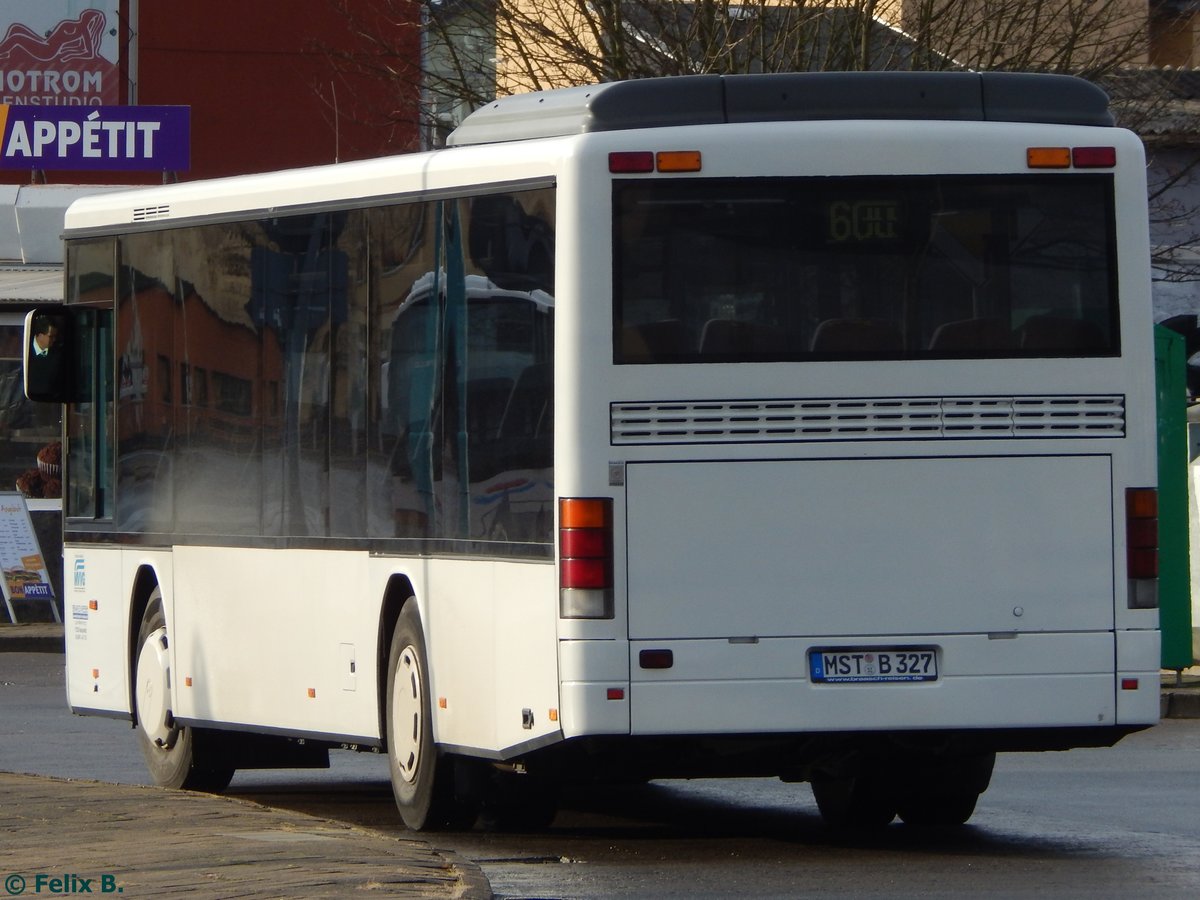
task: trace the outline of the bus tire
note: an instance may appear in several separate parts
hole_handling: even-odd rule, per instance
[[[395,801],[405,826],[414,831],[465,828],[472,824],[478,811],[469,798],[456,796],[454,788],[454,759],[440,754],[433,738],[427,655],[416,603],[411,597],[403,608],[395,626],[390,647],[387,680],[386,713],[387,744],[391,780]]]
[[[152,779],[158,786],[215,793],[225,789],[236,771],[220,751],[214,738],[206,732],[178,724],[173,714],[173,691],[169,652],[169,641],[160,589],[156,587],[151,595],[139,629],[133,673],[134,697],[138,741]]]
[[[895,818],[896,808],[892,792],[883,780],[867,774],[848,776],[814,775],[811,780],[811,787],[823,820],[830,828],[842,830],[874,830],[886,827]]]
[[[503,772],[496,772],[488,795],[483,804],[482,815],[483,826],[488,830],[517,833],[539,832],[548,829],[557,815],[559,804],[559,786],[555,781],[532,775]]]
[[[979,797],[989,784],[995,761],[995,752],[946,762],[936,770],[923,771],[910,781],[898,801],[898,814],[906,825],[925,827],[955,827],[965,825],[973,813]]]

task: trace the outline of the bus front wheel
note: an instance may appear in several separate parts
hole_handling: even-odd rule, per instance
[[[178,723],[173,713],[173,689],[168,637],[160,589],[154,588],[140,626],[133,675],[136,722],[138,741],[153,781],[159,786],[217,793],[229,785],[235,770],[210,743],[208,734]]]
[[[389,765],[394,797],[402,819],[410,830],[431,830],[470,827],[478,812],[478,807],[465,796],[456,796],[454,781],[454,760],[440,755],[433,736],[427,653],[415,601],[410,599],[405,605],[396,623],[390,647],[387,681],[386,722]]]

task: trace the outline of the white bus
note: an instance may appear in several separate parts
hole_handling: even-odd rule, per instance
[[[130,719],[157,783],[220,790],[240,767],[322,764],[333,748],[386,753],[399,809],[410,828],[463,827],[488,803],[503,817],[546,818],[562,781],[750,775],[811,782],[823,817],[839,826],[965,822],[988,783],[996,751],[1105,746],[1158,720],[1155,420],[1144,154],[1137,137],[1113,126],[1104,92],[1078,79],[1033,74],[834,74],[658,78],[504,98],[470,116],[441,151],[80,199],[65,217],[67,304],[56,316],[65,363],[66,400],[64,510],[69,704],[75,712]]]

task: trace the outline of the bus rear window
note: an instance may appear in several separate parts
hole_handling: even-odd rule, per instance
[[[762,178],[617,181],[614,185],[614,362],[629,364],[776,361],[1111,356],[1119,354],[1111,175],[947,177]]]

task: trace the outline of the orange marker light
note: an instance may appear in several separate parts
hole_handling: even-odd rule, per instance
[[[310,688],[306,691],[309,698],[316,698],[316,691],[314,688]]]
[[[699,151],[666,151],[656,153],[656,167],[658,172],[697,172],[701,170],[701,155]]]
[[[1035,147],[1027,149],[1027,164],[1029,168],[1069,168],[1071,164],[1071,149],[1064,147]]]

